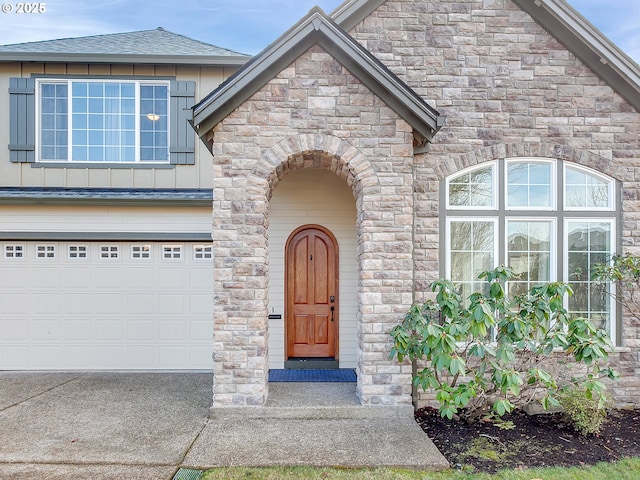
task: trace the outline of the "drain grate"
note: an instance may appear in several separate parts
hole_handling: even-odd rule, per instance
[[[172,480],[199,480],[203,477],[204,472],[200,470],[189,469],[185,468],[179,468],[179,469],[174,476]]]

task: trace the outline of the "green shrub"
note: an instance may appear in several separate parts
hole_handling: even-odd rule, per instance
[[[563,413],[566,419],[574,429],[583,435],[591,435],[598,434],[607,417],[607,403],[599,397],[589,397],[584,390],[569,388],[561,393],[558,397],[560,405],[565,409]]]
[[[400,324],[390,332],[393,342],[391,356],[402,362],[405,358],[425,366],[414,374],[414,384],[425,390],[434,390],[441,416],[450,418],[461,417],[470,422],[487,415],[502,416],[533,401],[541,401],[544,408],[560,405],[557,398],[561,388],[579,388],[587,398],[605,399],[605,386],[600,380],[605,376],[616,378],[616,371],[601,366],[608,358],[607,350],[614,348],[605,331],[594,327],[590,322],[582,318],[572,318],[564,308],[564,296],[573,294],[570,285],[558,282],[533,287],[528,294],[509,299],[505,292],[505,282],[514,275],[508,267],[500,267],[480,274],[479,278],[486,280],[484,293],[476,292],[467,299],[462,298],[453,282],[444,279],[434,282],[431,287],[436,294],[435,300],[411,307]],[[578,369],[569,368],[577,363]]]

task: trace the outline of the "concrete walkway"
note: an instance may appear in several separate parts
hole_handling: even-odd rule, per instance
[[[172,479],[179,468],[205,469],[210,467],[236,465],[398,466],[430,470],[447,468],[446,460],[406,412],[357,406],[354,384],[270,384],[270,401],[267,406],[250,409],[210,409],[212,376],[208,373],[30,373],[0,372],[0,479],[86,479]]]

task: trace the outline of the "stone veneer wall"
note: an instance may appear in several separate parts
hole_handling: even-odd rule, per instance
[[[214,321],[214,407],[262,405],[268,394],[268,326],[267,295],[269,286],[268,243],[267,234],[269,199],[279,180],[294,168],[319,167],[332,171],[352,187],[357,207],[359,284],[358,289],[358,393],[362,403],[370,405],[411,405],[410,366],[394,364],[388,357],[389,339],[387,333],[413,302],[413,136],[411,127],[317,45],[301,56],[220,123],[213,131],[214,169],[213,239],[215,292]]]
[[[486,161],[513,156],[553,157],[586,165],[619,180],[622,187],[622,251],[640,254],[640,114],[635,110],[510,0],[406,1],[391,0],[386,2],[349,33],[359,41],[446,117],[446,125],[435,137],[429,153],[415,156],[415,266],[417,301],[440,274],[439,255],[439,191],[442,179],[460,169]],[[612,390],[617,403],[638,403],[640,399],[640,321],[626,314],[622,322],[622,347],[612,361],[624,377]]]

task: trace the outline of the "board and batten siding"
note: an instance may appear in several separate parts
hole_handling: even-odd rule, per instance
[[[287,238],[298,227],[309,224],[320,225],[330,230],[336,238],[339,249],[339,368],[357,368],[357,288],[358,274],[357,251],[356,210],[355,200],[351,190],[344,182],[329,171],[318,169],[303,169],[291,172],[275,189],[269,207],[269,257],[270,273],[269,314],[282,314],[282,319],[269,319],[269,368],[278,369],[284,368],[285,352],[285,339],[284,320],[285,316],[284,253]]]
[[[79,164],[52,167],[36,161],[36,152],[32,148],[37,139],[34,131],[29,132],[31,137],[23,136],[24,130],[15,130],[19,123],[9,124],[0,133],[0,177],[4,186],[18,187],[111,188],[212,188],[212,168],[211,155],[202,142],[196,141],[196,134],[187,123],[191,105],[201,99],[237,70],[231,67],[173,65],[111,65],[17,63],[0,63],[0,102],[0,115],[10,123],[17,112],[25,107],[30,97],[30,109],[34,108],[34,95],[18,94],[33,86],[33,76],[45,75],[57,78],[85,76],[98,78],[157,77],[175,79],[172,84],[171,101],[174,112],[179,111],[180,115],[172,114],[171,163],[154,167],[135,165],[92,165],[86,168]],[[19,124],[36,124],[36,118],[29,117]]]
[[[73,232],[102,233],[157,233],[202,234],[197,237],[210,238],[211,230],[211,209],[204,207],[170,207],[84,206],[0,205],[0,235],[12,232],[31,232],[40,234],[44,238],[49,234]]]

